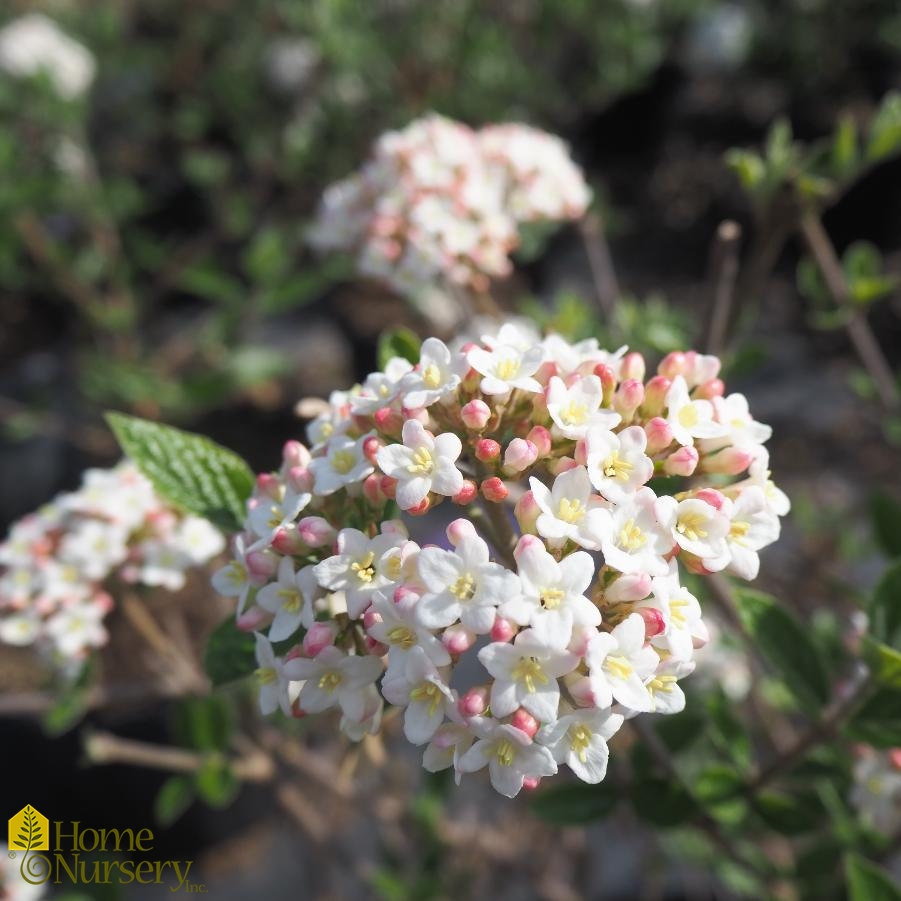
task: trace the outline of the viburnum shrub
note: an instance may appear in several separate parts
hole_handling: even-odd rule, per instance
[[[310,446],[288,441],[279,471],[259,475],[232,561],[213,578],[219,592],[238,598],[237,626],[255,633],[261,708],[300,716],[337,708],[342,731],[355,740],[378,730],[386,701],[402,709],[406,739],[425,748],[423,764],[430,772],[453,766],[457,778],[487,766],[495,789],[510,797],[566,765],[585,783],[603,780],[607,767],[607,741],[629,716],[677,713],[686,703],[679,681],[694,670],[693,654],[708,640],[698,600],[683,584],[683,573],[728,572],[748,580],[758,575],[759,551],[777,539],[789,502],[771,480],[765,447],[771,429],[753,419],[743,395],[726,393],[717,358],[692,352],[670,353],[651,374],[640,354],[602,351],[594,339],[572,344],[556,334],[541,338],[509,323],[494,336],[453,349],[433,337],[423,342],[417,363],[397,357],[350,392],[336,392],[308,428]],[[414,542],[396,511],[419,518],[443,503],[459,510],[446,529],[446,547]]]
[[[116,578],[120,586],[137,585],[177,591],[185,585],[185,571],[203,566],[226,547],[222,533],[204,518],[184,514],[158,496],[149,480],[128,460],[111,469],[88,469],[78,490],[65,493],[13,525],[7,540],[0,544],[0,641],[15,646],[35,645],[63,674],[76,675],[89,655],[109,639],[103,621],[115,606],[117,590],[109,582]]]

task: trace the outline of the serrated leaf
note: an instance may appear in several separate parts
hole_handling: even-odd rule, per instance
[[[154,801],[154,809],[156,818],[160,825],[164,827],[170,826],[182,816],[195,800],[194,780],[190,776],[178,775],[166,780],[160,788]]]
[[[419,363],[421,342],[418,336],[408,328],[400,327],[382,332],[378,340],[377,355],[379,368],[383,369],[393,357],[400,357],[414,364]]]
[[[883,551],[890,557],[896,557],[901,556],[901,503],[883,493],[873,496],[871,503],[871,512],[875,536]]]
[[[826,704],[830,695],[827,670],[819,650],[812,640],[808,630],[774,598],[763,593],[746,589],[736,589],[738,611],[744,624],[772,668],[781,678],[788,689],[803,705],[817,708]]]
[[[847,854],[845,858],[845,870],[849,901],[901,901],[901,889],[888,872],[875,864],[855,854]]]
[[[244,520],[247,500],[254,486],[253,473],[243,459],[231,451],[200,435],[119,413],[107,413],[106,418],[125,453],[152,483],[159,494],[175,506],[207,519],[227,532],[239,532]]]
[[[892,648],[901,648],[901,559],[891,564],[883,574],[874,591],[868,610],[870,632],[876,639]]]
[[[604,785],[587,785],[581,783],[549,787],[543,790],[532,799],[531,808],[536,815],[543,820],[559,825],[582,824],[603,819],[612,811],[618,800],[616,792]]]
[[[256,670],[255,640],[253,635],[239,630],[235,624],[234,618],[230,616],[215,628],[208,640],[204,656],[204,668],[214,687],[222,685],[251,675]]]

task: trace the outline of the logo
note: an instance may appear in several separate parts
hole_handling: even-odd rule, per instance
[[[206,885],[189,882],[188,878],[193,861],[134,860],[124,855],[152,853],[154,837],[151,829],[103,829],[83,828],[81,821],[53,821],[52,825],[46,817],[29,804],[8,820],[8,843],[10,860],[20,858],[19,868],[22,879],[31,885],[54,884],[128,884],[134,882],[142,884],[169,884],[170,893],[181,890],[206,894]],[[98,860],[97,851],[102,855],[122,855]]]

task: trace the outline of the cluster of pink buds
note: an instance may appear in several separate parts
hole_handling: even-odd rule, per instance
[[[186,570],[203,565],[225,548],[224,537],[204,519],[179,513],[158,498],[148,480],[128,460],[109,470],[93,469],[86,472],[79,490],[65,494],[14,524],[6,541],[0,544],[0,641],[13,645],[36,645],[64,672],[75,673],[89,653],[106,642],[107,633],[102,621],[114,606],[115,589],[111,580],[177,591],[184,586]]]
[[[561,140],[536,129],[518,124],[493,125],[478,131],[435,114],[415,121],[401,131],[387,133],[377,141],[371,157],[360,172],[327,188],[310,239],[318,249],[353,252],[361,273],[384,280],[401,293],[414,298],[441,284],[485,291],[491,280],[510,274],[510,254],[519,243],[519,226],[523,222],[572,220],[584,215],[592,194]]]
[[[628,716],[679,712],[686,701],[678,682],[694,669],[693,652],[708,640],[698,601],[682,584],[682,573],[728,572],[750,580],[759,570],[759,551],[776,539],[789,501],[770,479],[765,443],[771,430],[751,417],[744,396],[726,393],[716,358],[691,352],[669,354],[649,379],[641,354],[603,351],[593,339],[572,345],[555,334],[541,339],[510,323],[496,335],[452,349],[433,337],[424,342],[416,365],[398,358],[348,392],[336,392],[308,429],[309,447],[290,441],[280,471],[261,475],[232,562],[214,577],[218,591],[238,598],[238,627],[256,633],[261,708],[297,716],[337,708],[343,732],[355,739],[379,729],[385,699],[402,711],[406,739],[425,748],[423,764],[430,771],[452,766],[458,777],[486,766],[496,790],[510,797],[566,764],[584,782],[599,782],[607,772],[608,740]],[[460,507],[439,547],[412,541],[396,510],[419,518],[443,503]]]

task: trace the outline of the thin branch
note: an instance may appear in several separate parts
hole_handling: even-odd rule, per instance
[[[591,212],[578,222],[578,229],[583,242],[593,281],[597,300],[602,313],[607,319],[612,330],[617,330],[616,307],[620,295],[620,291],[608,244],[605,235],[602,220],[599,213]]]
[[[733,220],[725,220],[718,226],[711,254],[711,281],[712,285],[711,308],[708,318],[706,334],[703,343],[706,353],[716,355],[721,353],[727,342],[729,325],[732,318],[732,311],[739,265],[739,248],[742,234],[741,227]]]
[[[507,504],[503,502],[497,503],[485,501],[473,513],[481,512],[481,516],[473,516],[474,521],[481,525],[489,542],[506,564],[515,570],[516,564],[513,552],[517,539],[507,514]]]
[[[896,410],[901,406],[901,395],[893,372],[863,312],[854,306],[838,255],[819,217],[814,212],[807,212],[802,216],[801,223],[802,236],[823,276],[830,294],[838,307],[848,312],[850,317],[846,325],[846,330],[855,350],[874,382],[882,403],[887,409]]]

